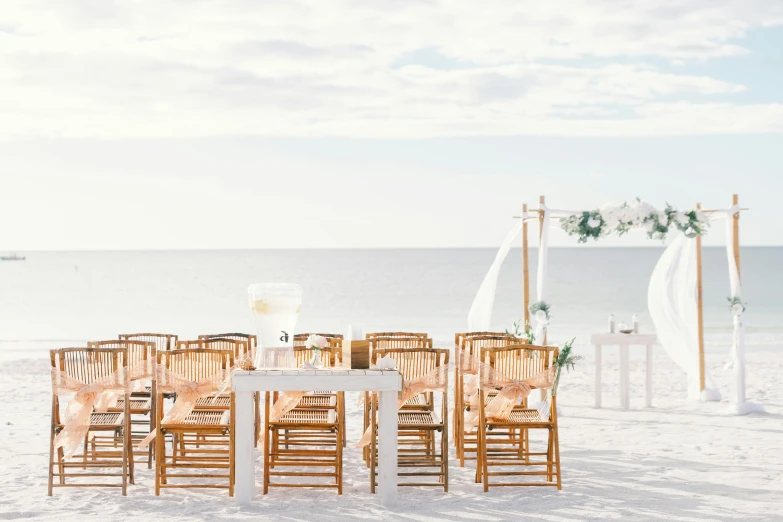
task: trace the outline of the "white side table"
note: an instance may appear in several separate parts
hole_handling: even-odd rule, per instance
[[[331,369],[327,370],[279,370],[235,371],[232,377],[232,388],[236,394],[235,477],[235,498],[238,505],[250,504],[255,492],[255,461],[252,423],[254,419],[253,404],[253,392],[260,391],[332,390],[337,391],[379,391],[378,489],[381,502],[386,507],[394,506],[397,496],[397,417],[398,393],[402,388],[402,378],[398,370],[349,370]]]
[[[619,346],[620,350],[620,407],[625,410],[629,409],[629,346],[634,345],[646,346],[646,375],[645,394],[647,407],[652,407],[652,347],[658,342],[655,334],[640,334],[602,333],[592,335],[591,342],[595,348],[595,407],[600,409],[602,400],[601,379],[602,351],[603,346]]]

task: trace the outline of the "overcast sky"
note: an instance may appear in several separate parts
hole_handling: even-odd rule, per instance
[[[783,2],[771,0],[438,1],[434,0],[242,0],[194,1],[32,0],[0,3],[0,250],[360,246],[494,246],[502,239],[523,202],[534,204],[542,193],[557,208],[589,208],[638,196],[655,204],[727,206],[734,191],[752,210],[743,217],[742,241],[746,244],[783,244],[783,229],[778,210],[783,184]],[[608,245],[651,244],[640,234]],[[574,240],[555,234],[554,244],[574,244]],[[721,243],[722,231],[707,242]]]

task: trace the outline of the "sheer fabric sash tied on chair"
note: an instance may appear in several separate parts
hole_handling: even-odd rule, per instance
[[[448,365],[442,365],[436,367],[429,372],[417,378],[410,381],[403,380],[403,385],[402,389],[398,394],[398,410],[410,399],[415,396],[427,392],[438,392],[442,393],[447,391],[448,383]],[[361,448],[367,446],[371,441],[372,435],[371,428],[368,428],[363,435],[356,447]]]
[[[551,389],[555,376],[555,366],[525,379],[510,379],[502,373],[483,363],[475,361],[477,369],[479,387],[483,389],[496,389],[500,392],[485,406],[485,413],[488,418],[504,420],[508,418],[515,406],[527,397],[533,389]],[[469,397],[470,412],[466,412],[464,428],[466,432],[470,431],[478,424],[479,416],[479,392],[477,388]]]
[[[175,393],[177,398],[173,406],[164,416],[161,424],[174,423],[182,423],[194,409],[198,400],[220,392],[230,387],[232,368],[216,371],[208,378],[204,378],[197,381],[191,380],[180,374],[167,369],[162,365],[157,365],[157,388],[159,393]],[[139,449],[145,449],[159,432],[157,428],[140,442]]]
[[[128,392],[130,384],[126,368],[122,367],[113,373],[93,383],[87,384],[57,369],[52,369],[53,393],[58,396],[75,392],[75,396],[69,401],[65,414],[63,428],[56,436],[54,442],[55,449],[63,447],[66,458],[73,456],[89,432],[90,422],[90,417],[93,411],[104,412],[115,404],[120,394]]]

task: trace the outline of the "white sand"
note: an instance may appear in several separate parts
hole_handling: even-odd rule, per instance
[[[695,403],[685,400],[684,375],[665,357],[656,357],[654,409],[643,409],[643,361],[632,358],[631,411],[617,410],[617,358],[604,357],[604,409],[593,409],[593,364],[588,358],[576,372],[565,375],[559,396],[563,491],[552,488],[495,488],[485,495],[480,485],[473,483],[473,462],[460,469],[452,459],[449,494],[436,489],[400,488],[398,507],[392,512],[384,510],[369,492],[368,473],[351,443],[345,457],[345,489],[341,497],[327,490],[274,490],[267,496],[258,495],[251,507],[237,508],[224,491],[165,490],[160,498],[153,495],[153,471],[137,466],[136,483],[123,498],[117,489],[55,489],[54,498],[46,495],[51,389],[45,360],[6,361],[0,368],[0,519],[56,520],[60,522],[96,520],[195,520],[240,519],[344,521],[358,519],[385,520],[508,520],[535,519],[556,521],[594,519],[651,520],[780,520],[783,515],[783,391],[780,386],[783,352],[748,354],[748,399],[764,403],[768,413],[742,417],[726,416],[727,403]],[[707,360],[726,396],[731,375],[722,371],[723,356],[712,356]],[[361,413],[349,409],[349,440],[357,441],[361,430]]]

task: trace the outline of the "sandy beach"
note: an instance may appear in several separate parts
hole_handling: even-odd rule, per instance
[[[129,487],[127,498],[110,489],[59,489],[52,498],[46,497],[46,469],[51,391],[47,360],[28,359],[5,362],[0,369],[0,457],[4,471],[0,478],[0,519],[43,520],[194,520],[198,519],[309,520],[405,520],[428,521],[463,520],[545,520],[556,521],[598,519],[643,520],[779,520],[783,494],[783,393],[776,380],[783,369],[783,352],[748,354],[748,399],[764,403],[767,413],[739,417],[726,415],[727,403],[695,403],[686,401],[684,374],[662,354],[655,357],[654,408],[644,409],[644,362],[639,355],[631,359],[631,411],[618,410],[618,360],[612,351],[604,359],[604,409],[593,409],[593,362],[589,357],[563,379],[559,395],[563,488],[496,488],[485,494],[474,481],[474,462],[460,468],[451,447],[450,490],[447,494],[437,489],[401,488],[397,508],[387,511],[369,491],[368,473],[354,445],[361,435],[361,412],[353,407],[354,397],[348,395],[348,447],[344,459],[345,488],[342,497],[325,490],[273,490],[268,496],[257,495],[251,507],[238,508],[226,493],[197,490],[169,490],[155,498],[153,471],[137,465],[136,485]],[[722,370],[726,357],[710,354],[707,361],[726,397],[732,375]],[[257,480],[260,484],[261,460],[257,460]]]

